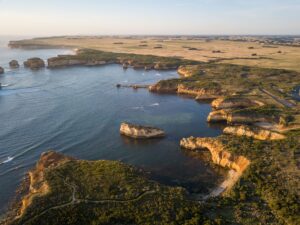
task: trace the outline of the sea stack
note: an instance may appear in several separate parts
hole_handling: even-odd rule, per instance
[[[36,69],[44,68],[45,66],[45,62],[40,58],[32,58],[28,59],[28,60],[24,62],[24,66],[27,68],[29,68],[33,70],[38,70]]]
[[[14,69],[19,68],[19,64],[17,60],[13,60],[9,62],[9,64],[10,68]]]
[[[0,74],[4,74],[4,68],[0,67]]]
[[[165,132],[162,130],[158,128],[146,126],[136,125],[123,122],[120,127],[120,132],[121,134],[132,138],[139,139],[145,139],[156,138],[160,138],[165,136]]]

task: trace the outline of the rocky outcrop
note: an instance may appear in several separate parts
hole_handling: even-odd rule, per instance
[[[172,80],[163,80],[153,85],[151,85],[149,86],[149,90],[150,92],[165,93],[176,94],[178,89],[178,86],[176,82],[172,82]]]
[[[128,88],[139,89],[143,89],[147,88],[148,89],[150,85],[145,85],[133,84],[129,85],[121,84],[117,84],[116,87],[119,88]]]
[[[229,113],[228,111],[224,110],[216,110],[218,111],[213,111],[209,113],[207,120],[209,122],[227,122],[228,117]]]
[[[281,140],[286,138],[284,135],[271,131],[253,126],[248,126],[242,125],[244,126],[234,126],[226,127],[223,132],[226,134],[228,134],[240,136],[244,136],[251,137],[255,139],[262,140]]]
[[[45,67],[45,63],[41,58],[37,58],[37,57],[35,58],[31,58],[24,62],[24,66],[27,68],[33,69],[34,70],[38,69],[43,68]]]
[[[179,67],[177,72],[178,72],[179,75],[183,77],[190,77],[195,76],[204,75],[206,72],[201,65],[183,65]]]
[[[13,60],[9,62],[9,64],[10,68],[14,69],[19,68],[20,65],[19,64],[17,60]]]
[[[196,150],[207,149],[210,151],[212,157],[212,161],[216,164],[227,168],[232,169],[240,173],[241,173],[247,168],[250,163],[248,159],[243,156],[236,156],[230,153],[222,143],[216,139],[212,138],[199,138],[192,137],[188,138],[183,138],[180,143],[180,146],[186,149],[192,150]]]
[[[0,67],[0,74],[4,74],[5,70],[4,72],[4,68]]]
[[[163,137],[165,136],[165,132],[162,130],[157,128],[145,126],[136,125],[128,123],[122,123],[120,127],[120,133],[126,136],[139,139],[158,138]]]
[[[196,100],[205,100],[209,99],[209,100],[217,98],[223,95],[223,93],[220,88],[205,88],[207,87],[199,88],[192,88],[188,87],[183,84],[180,84],[180,80],[176,79],[171,79],[169,80],[163,80],[149,87],[149,91],[153,92],[164,93],[171,93],[175,94],[176,93],[178,94],[189,95],[196,98]]]
[[[180,66],[177,71],[178,74],[183,77],[188,77],[192,76],[192,73],[190,69],[189,69],[185,66]]]
[[[237,97],[226,97],[228,98],[223,97],[221,98],[215,99],[211,104],[213,108],[218,109],[224,109],[241,108],[254,107],[258,106],[262,106],[265,104],[263,103],[255,100],[251,100],[247,98]]]
[[[48,151],[50,152],[43,153],[35,168],[31,171],[29,173],[29,192],[22,200],[22,205],[20,210],[20,214],[17,216],[21,216],[29,205],[31,204],[33,199],[37,196],[46,195],[49,191],[49,186],[45,180],[45,173],[50,169],[55,168],[67,162],[67,161],[74,160],[74,159],[53,151]]]

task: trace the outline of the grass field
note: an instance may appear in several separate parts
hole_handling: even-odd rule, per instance
[[[23,46],[62,46],[76,48],[88,48],[112,52],[143,54],[148,54],[160,56],[177,56],[186,59],[208,62],[209,61],[215,61],[221,63],[229,63],[243,65],[256,66],[266,68],[274,68],[300,71],[300,48],[298,47],[279,45],[272,45],[259,42],[222,40],[213,40],[204,38],[200,39],[179,38],[145,37],[85,37],[60,37],[40,38],[29,40],[23,40],[17,43]]]

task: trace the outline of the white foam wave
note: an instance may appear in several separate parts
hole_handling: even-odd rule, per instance
[[[2,161],[1,163],[0,161],[0,165],[3,164],[10,162],[15,158],[11,157],[7,157],[7,159]]]
[[[145,108],[142,106],[138,106],[136,107],[132,107],[132,109],[139,110],[143,110]]]
[[[154,103],[148,106],[153,107],[159,106],[159,103]]]

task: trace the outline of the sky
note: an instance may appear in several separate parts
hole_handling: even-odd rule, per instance
[[[300,0],[0,0],[0,35],[56,36],[61,35],[155,35],[218,35],[263,34],[278,35],[283,34],[300,35]]]

